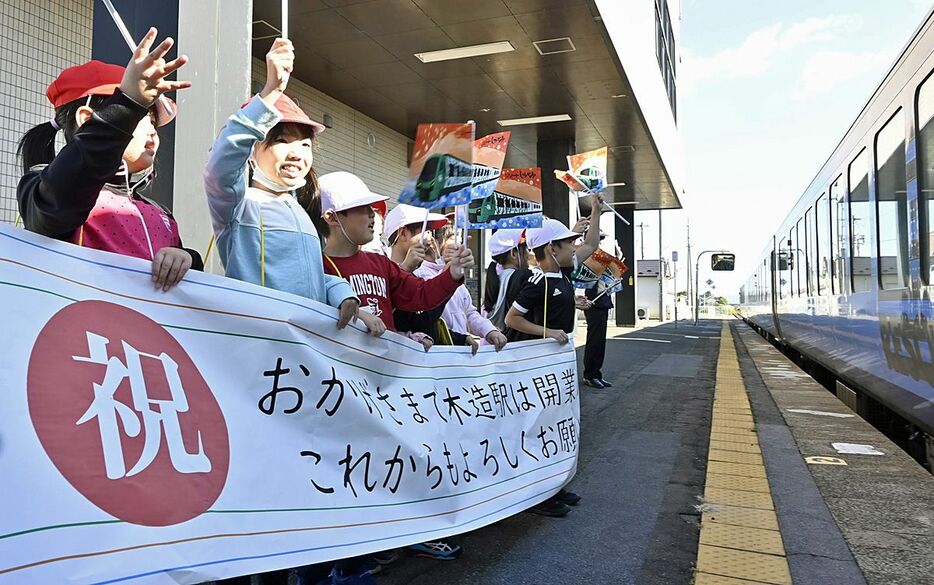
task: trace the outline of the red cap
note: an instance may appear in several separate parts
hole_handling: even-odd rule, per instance
[[[385,217],[387,212],[387,206],[386,201],[378,201],[370,205],[381,217]]]
[[[308,115],[290,98],[283,93],[276,101],[275,107],[283,117],[279,123],[292,123],[310,126],[314,130],[315,137],[326,129],[324,125],[310,119]]]
[[[292,123],[304,125],[311,127],[315,136],[325,131],[326,127],[323,124],[313,121],[293,100],[283,93],[277,100],[274,106],[283,117],[278,123]],[[241,105],[241,109],[251,102],[249,99]]]
[[[86,63],[63,70],[47,89],[46,94],[48,99],[56,109],[74,101],[91,95],[102,96],[109,96],[113,95],[121,83],[125,70],[122,66],[92,60]],[[163,126],[175,119],[176,107],[172,100],[165,98],[170,108],[166,108],[162,99],[156,101],[157,113],[157,126]]]

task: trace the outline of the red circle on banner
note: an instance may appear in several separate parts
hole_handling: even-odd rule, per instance
[[[209,386],[179,342],[155,321],[129,308],[102,301],[80,301],[63,308],[48,321],[39,334],[29,360],[27,388],[30,417],[42,445],[55,467],[76,490],[98,507],[122,521],[149,526],[166,526],[186,521],[203,513],[217,500],[225,484],[229,465],[229,440],[224,416]]]

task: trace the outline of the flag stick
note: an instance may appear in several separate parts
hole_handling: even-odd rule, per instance
[[[110,0],[102,0],[117,28],[131,52],[131,54],[135,52],[138,43],[134,41],[125,24],[122,18],[117,11]],[[166,111],[170,114],[175,112],[166,97],[160,94],[159,99]]]

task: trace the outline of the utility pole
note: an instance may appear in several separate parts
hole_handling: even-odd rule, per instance
[[[694,298],[692,286],[692,258],[691,251],[690,228],[690,221],[688,217],[687,222],[687,271],[688,269],[687,278],[687,290],[689,302],[692,307],[692,314],[696,315],[696,308],[694,305]]]
[[[658,298],[659,304],[659,321],[660,323],[664,322],[664,272],[663,268],[662,231],[662,210],[658,209],[658,216],[658,278],[659,294]]]
[[[640,222],[636,227],[640,229],[640,255],[639,260],[644,259],[644,246],[643,229],[648,226],[644,222]]]
[[[678,250],[673,250],[672,254],[674,294],[674,314],[675,328],[678,328],[678,296],[677,285],[678,281],[677,276],[678,254]]]

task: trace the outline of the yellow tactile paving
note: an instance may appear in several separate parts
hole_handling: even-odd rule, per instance
[[[707,473],[695,585],[791,584],[791,579],[757,436],[754,419],[728,323],[723,323],[713,403]]]
[[[776,531],[714,523],[710,523],[705,528],[700,538],[700,544],[753,551],[767,554],[780,555],[784,554],[783,543],[780,533]]]
[[[760,454],[761,450],[755,440],[715,439],[712,437],[710,441],[709,448],[711,450],[739,452],[740,453]]]
[[[722,475],[738,475],[744,477],[765,477],[765,469],[760,465],[749,465],[745,463],[725,463],[721,461],[710,461],[707,465],[707,470],[713,473],[718,473]]]
[[[747,491],[765,493],[769,493],[770,491],[768,480],[764,478],[747,478],[729,475],[724,475],[708,473],[706,480],[706,487],[713,487]]]
[[[698,572],[695,577],[694,585],[762,585],[762,581],[752,581],[741,579],[736,579],[719,575],[713,575],[706,573],[700,573]]]
[[[770,510],[774,509],[770,493],[760,493],[707,486],[704,496],[705,502],[750,508]]]
[[[723,420],[736,420],[746,422],[752,422],[753,418],[751,412],[743,413],[728,412],[715,409],[713,412],[713,416],[714,420],[720,419]]]
[[[702,523],[713,522],[764,529],[775,530],[779,529],[776,516],[774,511],[749,508],[714,505],[709,505],[710,510],[702,514]]]
[[[752,423],[740,423],[740,426],[725,427],[721,430],[717,429],[712,429],[712,433],[718,433],[736,435],[736,436],[726,440],[741,440],[739,441],[751,440],[758,443],[758,438],[755,429],[755,425],[753,421]],[[734,423],[737,421],[731,421],[727,422],[721,421],[716,422],[721,425]],[[713,419],[710,424],[713,424]]]
[[[748,551],[744,551],[700,544],[699,549],[697,570],[703,572],[779,585],[791,585],[791,577],[785,557]]]
[[[745,429],[749,431],[753,431],[756,429],[755,424],[752,419],[752,417],[748,417],[744,420],[722,417],[714,413],[713,418],[710,422],[711,426],[715,426],[728,427],[736,429]]]
[[[757,465],[763,465],[763,461],[761,455],[757,453],[741,453],[733,451],[726,451],[715,449],[711,447],[707,458],[711,461],[716,461]]]

